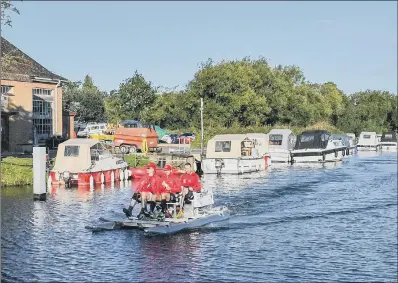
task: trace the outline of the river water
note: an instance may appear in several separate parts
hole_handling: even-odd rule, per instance
[[[229,206],[233,216],[225,222],[214,223],[207,227],[170,236],[147,237],[137,230],[123,230],[94,233],[83,228],[100,217],[119,218],[123,207],[127,206],[133,191],[131,182],[122,184],[121,188],[67,189],[60,188],[52,190],[46,202],[33,202],[32,197],[32,188],[3,188],[1,192],[1,275],[5,282],[53,281],[72,282],[112,282],[155,281],[170,282],[183,281],[252,282],[359,281],[380,281],[397,282],[397,155],[393,153],[360,152],[356,155],[336,164],[305,166],[274,165],[268,171],[249,175],[219,177],[206,175],[203,179],[204,185],[213,187],[216,203]]]

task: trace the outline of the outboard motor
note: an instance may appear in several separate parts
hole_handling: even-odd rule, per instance
[[[217,171],[217,175],[221,175],[221,170],[223,166],[224,168],[224,163],[222,159],[216,159],[215,162],[215,167]]]
[[[65,183],[65,187],[68,188],[70,188],[71,184],[71,175],[69,171],[65,171],[64,170],[63,175],[62,177]]]

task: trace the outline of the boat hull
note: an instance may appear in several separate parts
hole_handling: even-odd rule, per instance
[[[381,150],[383,151],[392,152],[396,152],[397,150],[397,143],[393,143],[391,142],[389,143],[381,143]]]
[[[358,144],[357,146],[357,150],[360,151],[378,151],[380,147],[379,145],[362,145]]]
[[[129,179],[131,175],[130,174],[128,169],[119,168],[113,169],[94,172],[90,172],[70,173],[71,176],[70,181],[71,185],[90,185],[90,181],[91,175],[93,178],[93,184],[109,183],[113,181],[119,181]],[[65,184],[62,173],[55,171],[50,171],[50,174],[49,174],[52,185],[61,184],[59,185]]]
[[[291,155],[293,163],[315,163],[332,162],[341,161],[346,153],[346,148],[337,148],[335,149],[313,149],[295,150],[291,152]]]
[[[170,225],[164,226],[157,226],[144,229],[145,234],[171,234],[179,232],[185,230],[199,228],[211,223],[227,220],[230,216],[230,212],[228,210],[224,210],[217,213],[210,214],[206,216],[195,219],[190,219],[184,223],[170,223]]]
[[[290,163],[291,160],[290,151],[286,150],[274,150],[274,151],[270,149],[270,151],[269,153],[272,159],[272,163]]]
[[[270,165],[271,160],[267,155],[266,159],[262,157],[258,158],[245,159],[231,158],[207,158],[202,161],[202,169],[204,174],[240,174],[256,172],[263,170]],[[221,169],[217,169],[216,164],[221,161]]]

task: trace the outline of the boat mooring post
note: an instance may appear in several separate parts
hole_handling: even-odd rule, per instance
[[[33,199],[42,201],[46,200],[47,191],[46,182],[46,148],[44,147],[33,147]]]

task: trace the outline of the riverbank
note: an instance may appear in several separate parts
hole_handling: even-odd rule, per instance
[[[7,187],[12,186],[18,186],[33,185],[33,158],[27,158],[7,157],[2,159],[1,164],[1,186]],[[131,155],[125,155],[124,158],[130,167],[140,167],[145,166],[149,161],[149,156]]]
[[[1,186],[11,186],[32,185],[33,183],[33,158],[26,158],[6,157],[1,160]]]

